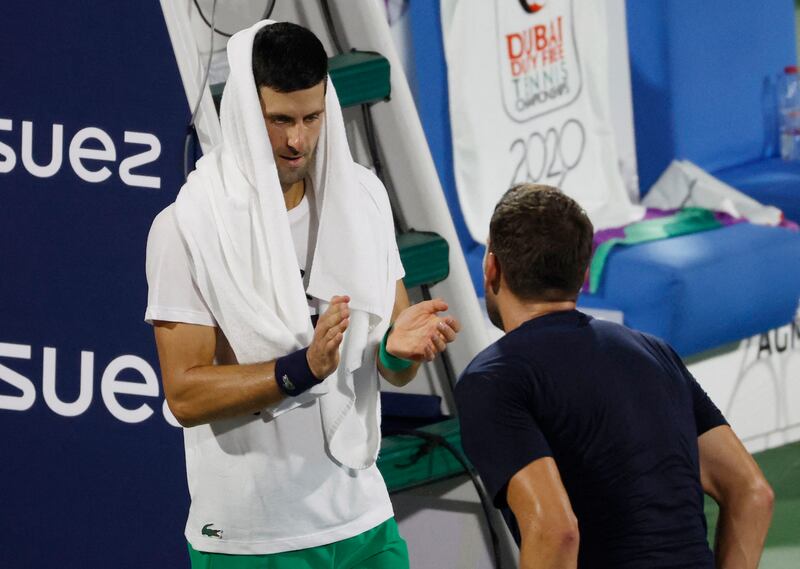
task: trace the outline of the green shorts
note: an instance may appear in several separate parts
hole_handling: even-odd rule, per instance
[[[196,551],[189,545],[189,550],[192,569],[410,569],[406,541],[400,536],[394,517],[376,527],[353,537],[326,545],[305,549],[272,554],[256,555],[236,555],[201,552]]]

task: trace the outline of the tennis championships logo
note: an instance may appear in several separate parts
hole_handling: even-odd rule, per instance
[[[505,111],[516,122],[524,122],[568,105],[577,98],[581,87],[581,75],[576,40],[574,34],[572,0],[550,0],[545,7],[545,1],[533,2],[519,1],[528,16],[520,17],[520,10],[507,2],[497,0],[498,46],[499,63]],[[521,22],[525,22],[525,28],[520,27]]]

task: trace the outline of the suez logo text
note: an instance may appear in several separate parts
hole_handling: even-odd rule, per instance
[[[135,355],[122,355],[112,360],[105,368],[100,376],[100,390],[103,402],[112,416],[125,423],[140,423],[150,418],[154,413],[153,407],[144,402],[128,407],[122,405],[118,399],[118,395],[135,396],[153,398],[159,397],[159,382],[156,373],[147,361]],[[64,417],[75,417],[86,412],[93,401],[95,374],[95,354],[90,351],[81,351],[79,371],[80,385],[77,396],[71,401],[64,401],[59,397],[57,387],[57,349],[44,346],[42,354],[41,390],[44,401],[53,412]],[[8,386],[19,391],[18,395],[0,395],[0,411],[27,411],[35,404],[37,393],[33,380],[8,367],[6,362],[0,363],[0,384],[3,392],[8,392]],[[0,361],[9,359],[32,360],[32,345],[0,343]],[[180,426],[169,409],[165,400],[162,405],[162,414],[167,423],[176,427]]]
[[[64,128],[62,124],[52,124],[48,129],[30,121],[21,121],[21,133],[18,137],[22,165],[31,175],[41,178],[48,178],[57,174],[62,167],[64,150]],[[73,172],[82,180],[92,183],[99,183],[108,179],[112,174],[111,168],[101,163],[116,163],[118,156],[117,148],[108,132],[96,127],[87,127],[79,130],[73,135],[68,147],[68,159]],[[153,163],[161,156],[161,142],[154,134],[134,131],[125,131],[123,137],[126,155],[119,164],[118,174],[124,184],[135,187],[161,189],[161,177],[133,173],[133,170]],[[17,166],[18,156],[6,137],[0,137],[0,174],[10,173]],[[51,149],[47,163],[40,158],[48,154],[37,149],[40,162],[34,160],[34,133],[37,140],[51,138]],[[16,126],[11,119],[0,118],[0,135],[4,132],[13,132]]]

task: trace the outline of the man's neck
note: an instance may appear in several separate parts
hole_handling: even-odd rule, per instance
[[[287,211],[292,209],[300,204],[305,194],[305,180],[301,180],[286,188],[282,186],[284,200]]]
[[[508,333],[517,328],[524,323],[530,320],[552,313],[574,310],[576,307],[576,301],[552,301],[536,302],[516,301],[509,307],[501,311],[501,315],[505,332]]]

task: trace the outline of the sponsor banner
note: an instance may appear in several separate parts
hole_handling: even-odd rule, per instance
[[[755,452],[800,440],[800,313],[796,320],[790,324],[753,337],[739,343],[736,349],[723,354],[691,363],[688,367],[715,403],[723,412],[733,428],[749,450]]]
[[[591,0],[442,0],[442,21],[447,63],[456,184],[467,226],[475,239],[484,243],[492,210],[500,196],[512,185],[528,182],[556,185],[583,205],[598,228],[622,225],[640,218],[644,209],[631,203],[621,176],[609,109],[609,66],[628,65],[627,56],[609,62],[606,39],[608,29],[603,2]]]
[[[181,431],[164,403],[152,330],[143,320],[147,292],[144,270],[146,238],[154,215],[173,200],[183,180],[183,143],[190,112],[159,3],[110,0],[90,3],[14,2],[0,17],[0,65],[4,80],[0,95],[0,330],[0,479],[2,488],[0,566],[4,569],[188,566],[183,532],[188,504]]]

